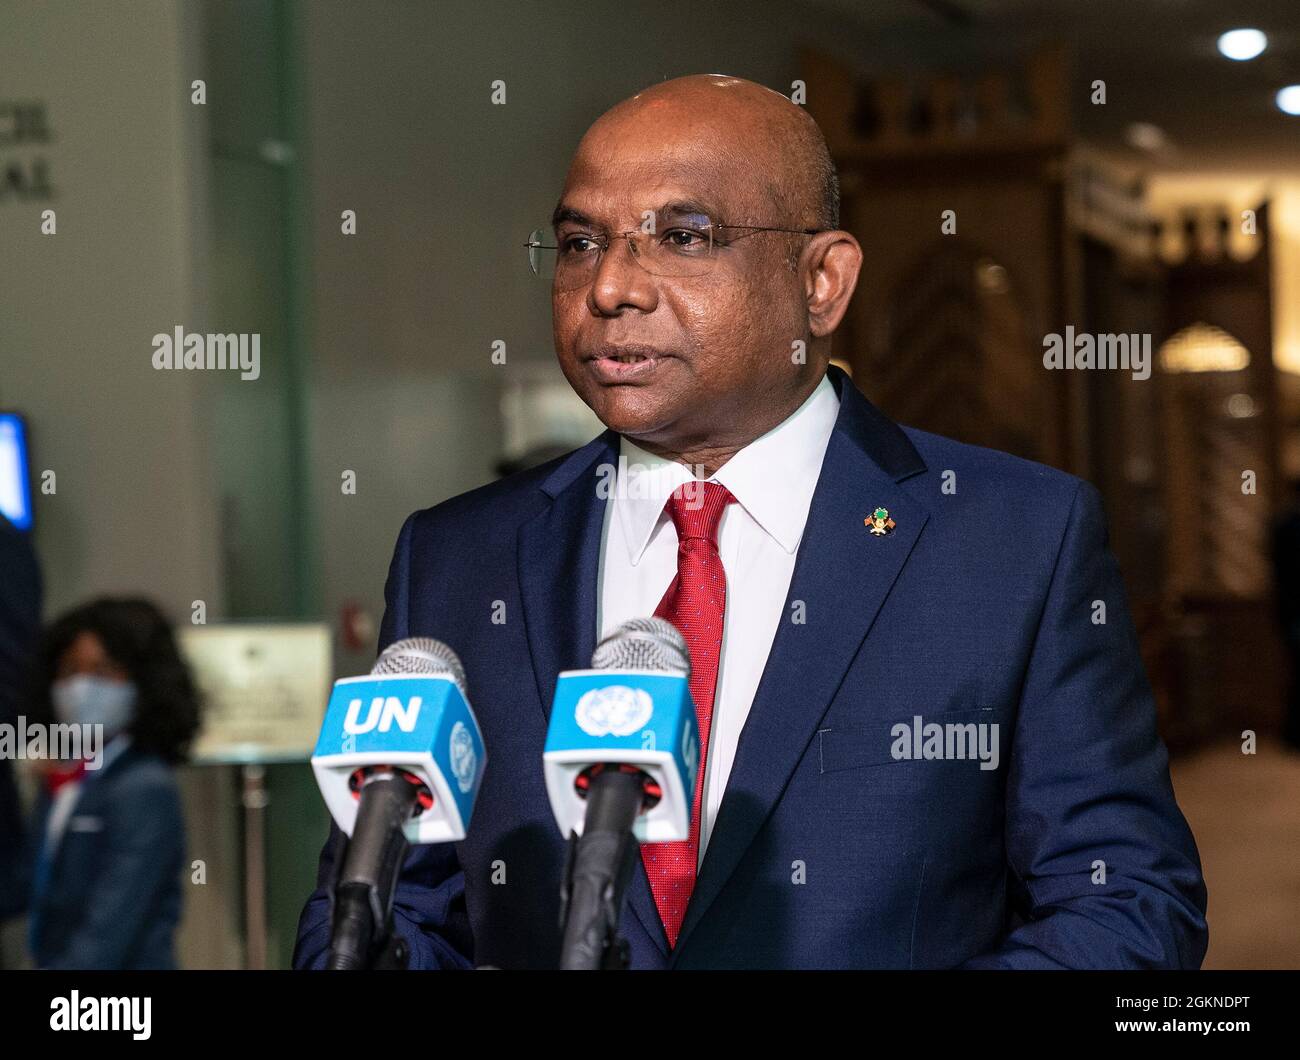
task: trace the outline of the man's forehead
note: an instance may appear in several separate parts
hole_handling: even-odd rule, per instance
[[[715,220],[753,212],[766,196],[766,190],[754,167],[739,165],[736,160],[717,155],[669,152],[636,152],[634,157],[620,157],[609,153],[587,154],[580,152],[572,165],[561,199],[561,206],[601,221],[639,223],[646,211],[681,213],[702,211]]]

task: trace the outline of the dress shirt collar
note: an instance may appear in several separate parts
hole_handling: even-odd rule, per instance
[[[839,399],[829,378],[825,374],[806,400],[787,419],[737,452],[709,480],[723,484],[754,521],[788,553],[793,554],[801,539],[823,458],[839,412]],[[692,479],[691,469],[680,463],[651,453],[620,435],[620,455],[615,497],[616,513],[622,522],[631,565],[637,566],[657,526],[667,500],[673,490]]]

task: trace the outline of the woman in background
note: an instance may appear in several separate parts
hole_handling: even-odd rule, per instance
[[[99,755],[46,770],[36,805],[32,839],[36,847],[29,932],[33,960],[39,968],[98,969],[175,968],[173,940],[181,910],[181,880],[185,865],[184,823],[174,767],[183,761],[199,724],[198,696],[167,621],[153,604],[141,599],[99,599],[63,615],[47,630],[37,662],[36,715],[43,721],[103,727]]]

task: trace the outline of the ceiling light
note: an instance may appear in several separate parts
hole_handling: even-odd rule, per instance
[[[1156,125],[1145,122],[1136,122],[1129,125],[1125,133],[1126,140],[1132,146],[1140,150],[1151,152],[1161,151],[1168,146],[1168,141],[1163,131]]]
[[[1258,29],[1243,28],[1225,32],[1218,39],[1217,45],[1221,54],[1230,60],[1243,61],[1253,59],[1262,53],[1267,45],[1267,36]]]

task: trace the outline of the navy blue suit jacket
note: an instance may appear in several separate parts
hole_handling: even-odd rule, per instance
[[[182,876],[185,866],[184,822],[178,786],[173,771],[160,757],[130,746],[101,770],[87,773],[49,867],[46,885],[37,888],[31,911],[36,941],[33,957],[38,967],[66,969],[170,969],[176,966],[173,943],[182,905]],[[36,807],[32,840],[40,842],[45,833],[52,802],[42,791]]]
[[[897,426],[869,403],[843,373],[830,369],[842,403],[813,498],[782,621],[742,734],[719,814],[677,945],[670,950],[639,858],[621,927],[636,968],[1198,967],[1206,949],[1206,894],[1194,841],[1176,802],[1116,563],[1108,550],[1099,494],[1089,483],[1044,466]],[[602,516],[601,467],[617,463],[618,436],[609,431],[570,455],[411,515],[401,530],[387,584],[381,646],[410,635],[443,638],[461,655],[489,754],[482,791],[466,841],[412,850],[396,894],[396,926],[410,943],[413,967],[556,967],[559,944],[557,901],[565,845],[549,810],[540,761],[556,673],[588,665],[594,645]],[[990,771],[973,761],[895,760],[893,725],[926,722],[997,724],[1000,766]],[[338,854],[333,830],[300,925],[295,966],[321,967],[329,936],[328,884]],[[884,536],[870,534],[863,519],[882,505],[897,524]]]
[[[40,634],[42,588],[39,566],[29,533],[21,531],[0,514],[0,724],[16,727],[28,688],[29,672]],[[26,908],[28,886],[23,855],[25,844],[21,804],[11,762],[0,758],[0,921],[18,915]]]

